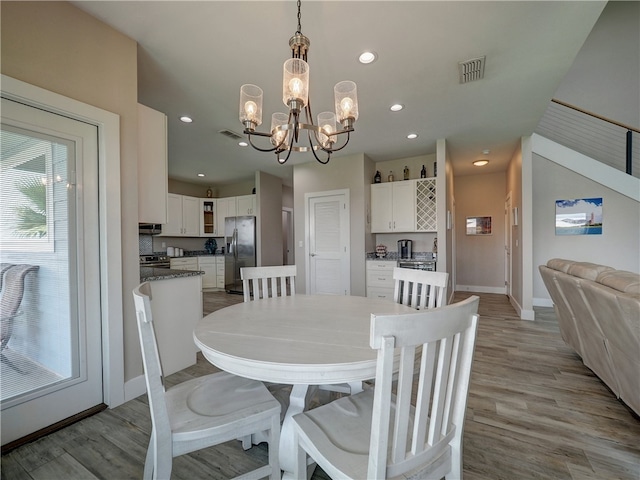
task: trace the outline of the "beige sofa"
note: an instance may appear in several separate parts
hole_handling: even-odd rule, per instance
[[[558,319],[560,331],[564,341],[580,355],[584,363],[623,401],[640,416],[640,275],[597,264],[559,259],[552,259],[539,267],[544,283],[552,298]]]

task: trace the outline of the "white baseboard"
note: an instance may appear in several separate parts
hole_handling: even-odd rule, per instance
[[[455,291],[461,291],[483,293],[502,294],[506,294],[506,287],[494,287],[482,286],[460,285],[456,285]]]
[[[146,381],[144,375],[141,375],[125,382],[124,388],[125,402],[126,402],[146,393]]]
[[[551,299],[545,298],[536,298],[534,297],[532,301],[533,301],[533,306],[536,307],[553,307],[553,302]]]

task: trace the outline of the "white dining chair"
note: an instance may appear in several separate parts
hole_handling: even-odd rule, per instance
[[[447,301],[446,296],[449,274],[445,272],[438,272],[395,267],[393,273],[393,279],[395,280],[394,293],[394,301],[398,303],[418,309],[433,308],[446,305]]]
[[[178,456],[240,438],[249,438],[253,433],[267,432],[269,451],[269,464],[238,477],[239,479],[268,477],[280,480],[279,453],[280,421],[281,406],[261,382],[221,372],[195,378],[165,389],[160,356],[155,335],[151,305],[151,287],[146,281],[134,289],[133,293],[152,423],[152,430],[144,468],[144,479],[170,479],[173,458]],[[243,442],[243,448],[250,448],[250,442]]]
[[[291,296],[295,295],[295,279],[297,270],[295,265],[286,265],[282,266],[244,267],[240,269],[241,278],[243,282],[243,288],[244,302],[248,301],[281,296]]]
[[[477,313],[479,297],[473,296],[464,301],[440,308],[399,315],[371,315],[370,346],[377,350],[377,361],[375,387],[294,416],[294,438],[297,450],[295,457],[295,474],[298,479],[306,478],[307,454],[333,479],[429,478],[462,479],[462,436],[478,319]],[[415,382],[413,355],[418,345],[423,347],[422,362]],[[392,389],[394,366],[400,352],[398,390]]]

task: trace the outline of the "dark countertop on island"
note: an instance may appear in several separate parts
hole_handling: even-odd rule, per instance
[[[164,268],[144,267],[140,267],[140,281],[143,282],[148,281],[163,280],[175,278],[204,275],[204,272],[200,271],[182,270]]]

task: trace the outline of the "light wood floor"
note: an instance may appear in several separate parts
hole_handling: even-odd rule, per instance
[[[628,410],[561,340],[553,309],[536,309],[536,322],[520,321],[504,295],[481,294],[480,311],[481,317],[472,375],[464,434],[464,479],[640,479],[640,420]],[[3,479],[110,479],[141,479],[150,428],[147,400],[144,395],[114,409],[107,410],[15,450],[2,456],[1,475]],[[266,461],[266,446],[262,444],[244,452],[237,441],[174,459],[173,479],[223,479],[236,475]],[[197,364],[166,379],[171,384],[214,371],[213,367],[200,356]],[[242,296],[208,292],[205,296],[205,313],[242,300]],[[325,474],[317,468],[313,479],[326,479]],[[456,302],[467,297],[468,293],[456,294]]]

